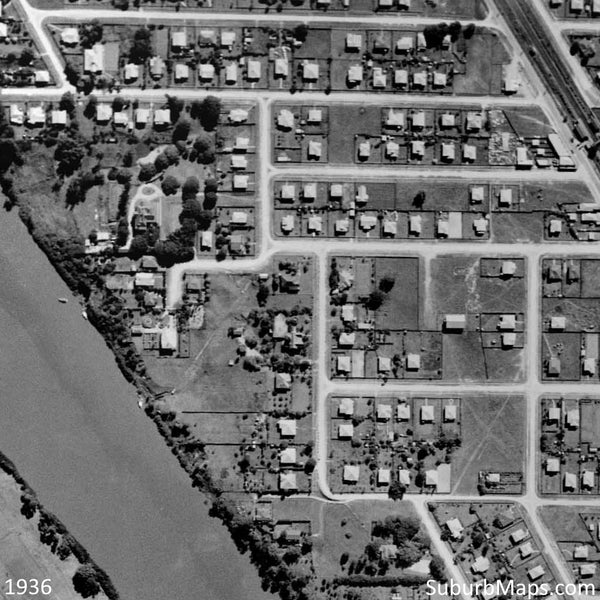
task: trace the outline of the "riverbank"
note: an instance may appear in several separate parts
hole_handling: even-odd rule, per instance
[[[208,516],[208,507],[168,449],[151,421],[138,409],[135,391],[124,379],[102,337],[81,316],[81,306],[73,299],[67,304],[57,303],[56,297],[73,297],[13,211],[0,218],[0,276],[0,325],[4,331],[0,364],[0,389],[5,407],[0,425],[4,451],[11,456],[47,508],[56,514],[110,576],[124,600],[178,598],[255,600],[274,597],[261,591],[258,575],[246,556],[239,555],[224,526]]]
[[[73,579],[78,569],[84,565],[89,572],[95,574],[96,589],[103,587],[112,600],[119,600],[117,592],[105,573],[99,570],[87,552],[66,530],[63,524],[40,504],[34,491],[20,475],[14,464],[0,451],[0,555],[0,574],[3,592],[17,594],[23,590],[23,581],[32,592],[37,588],[48,596],[49,589],[54,596],[66,600],[82,600],[74,586]],[[96,600],[107,600],[107,595],[100,591],[96,596]]]

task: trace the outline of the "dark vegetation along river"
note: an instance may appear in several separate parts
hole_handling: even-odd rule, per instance
[[[137,407],[135,390],[124,380],[100,335],[82,318],[80,308],[14,212],[0,214],[0,449],[13,460],[23,477],[29,482],[46,508],[55,513],[109,575],[125,600],[261,600],[274,597],[261,591],[258,575],[246,556],[239,555],[224,526],[210,517],[202,495],[194,488],[147,416]],[[71,298],[68,304],[58,303],[57,296]]]

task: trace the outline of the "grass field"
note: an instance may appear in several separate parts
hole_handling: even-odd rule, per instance
[[[540,513],[546,525],[552,534],[556,541],[581,541],[589,539],[589,534],[584,522],[579,514],[584,512],[596,516],[596,518],[600,517],[600,512],[594,509],[578,507],[554,506],[546,506],[541,508]]]
[[[523,312],[525,305],[525,284],[523,278],[514,278],[507,280],[495,277],[481,277],[479,267],[479,257],[475,256],[466,257],[450,256],[446,256],[433,260],[430,267],[431,272],[430,299],[433,319],[437,315],[448,313],[479,313],[483,312],[498,313],[518,313]],[[435,328],[436,323],[430,323],[431,328]]]
[[[149,370],[158,383],[167,387],[177,387],[176,406],[179,410],[200,411],[220,410],[239,411],[261,411],[265,404],[267,378],[264,372],[251,373],[242,369],[240,365],[228,366],[229,361],[236,359],[236,345],[228,336],[228,329],[244,322],[243,316],[256,306],[256,287],[250,276],[238,275],[216,274],[211,276],[211,299],[205,306],[205,327],[192,333],[192,356],[189,360],[175,359],[148,359]]]
[[[409,502],[396,502],[389,500],[385,500],[374,503],[367,501],[353,501],[343,505],[337,504],[322,504],[320,519],[321,530],[321,538],[315,546],[315,563],[318,567],[320,576],[328,579],[340,575],[340,559],[344,553],[348,553],[351,558],[356,558],[364,551],[364,547],[371,541],[371,527],[373,522],[382,520],[391,515],[417,517],[413,507]]]
[[[520,381],[524,376],[523,341],[512,348],[501,348],[500,343],[486,344],[481,330],[481,313],[502,314],[523,314],[526,301],[525,278],[519,277],[506,280],[498,277],[482,277],[480,267],[480,258],[476,256],[465,257],[446,256],[433,260],[429,266],[428,293],[426,297],[425,326],[429,329],[439,331],[445,314],[467,314],[467,330],[461,334],[450,333],[443,336],[443,370],[445,379],[467,381],[479,380],[500,381]]]
[[[458,494],[473,494],[477,492],[478,474],[480,470],[497,472],[522,471],[525,452],[525,402],[522,396],[481,395],[465,397],[461,403],[462,447],[454,452],[452,459],[453,488],[452,492]]]
[[[415,258],[390,258],[378,257],[375,261],[375,274],[376,282],[380,282],[385,277],[391,278],[395,281],[392,289],[386,293],[382,306],[376,311],[376,326],[380,329],[386,329],[399,330],[404,329],[415,330],[419,328],[419,260]]]

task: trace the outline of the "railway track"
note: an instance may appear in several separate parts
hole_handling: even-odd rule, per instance
[[[588,105],[577,88],[567,66],[547,35],[545,23],[539,19],[535,9],[530,6],[528,1],[516,0],[495,0],[498,8],[503,15],[518,41],[529,56],[551,95],[555,98],[566,119],[570,121],[572,128],[576,126],[593,141],[597,134],[600,130],[600,121],[594,112]]]

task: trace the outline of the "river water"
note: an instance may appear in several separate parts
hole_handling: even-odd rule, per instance
[[[78,304],[71,297],[67,288],[30,237],[15,212],[0,214],[0,449],[12,459],[48,509],[55,513],[109,575],[125,600],[274,600],[274,596],[262,592],[257,574],[246,556],[239,555],[224,526],[210,517],[203,496],[195,490],[146,415],[137,407],[134,389],[124,380],[100,335],[82,318]],[[67,305],[56,302],[62,295],[71,299]]]

